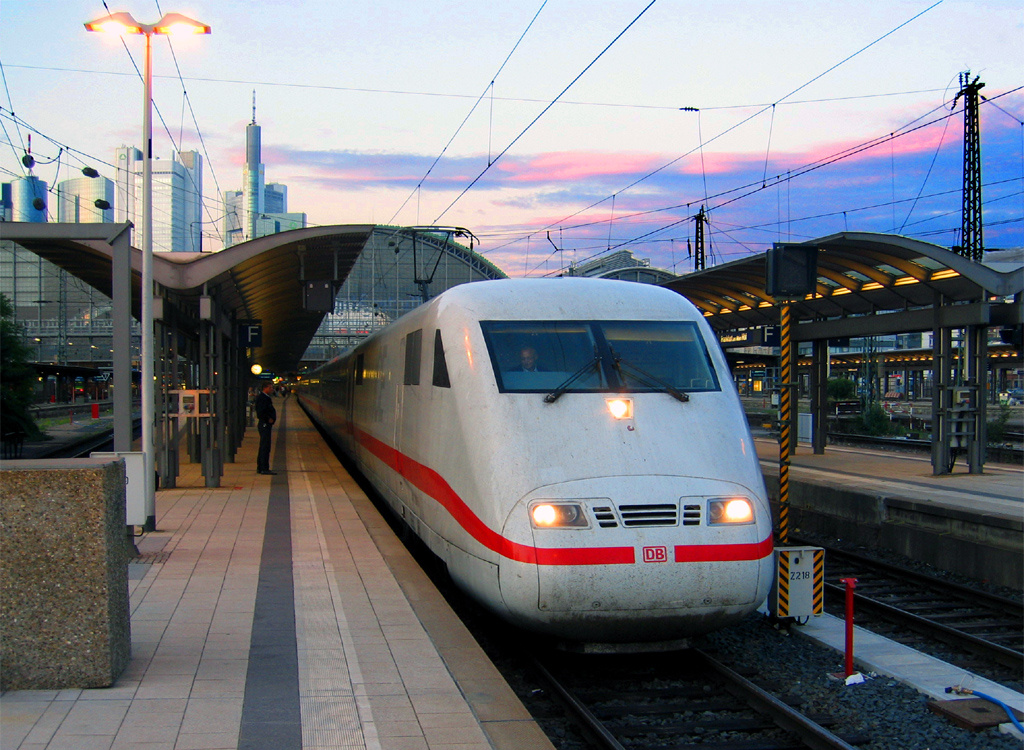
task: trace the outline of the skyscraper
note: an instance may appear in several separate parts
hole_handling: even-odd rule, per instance
[[[265,168],[261,160],[261,129],[256,120],[255,92],[254,91],[252,120],[246,128],[246,159],[243,168],[243,186],[241,190],[226,191],[224,195],[225,208],[224,227],[225,247],[260,237],[306,226],[306,214],[287,212],[287,186],[277,183],[265,184]]]
[[[202,156],[196,151],[177,152],[170,160],[155,159],[152,164],[153,196],[153,251],[198,252],[202,250]],[[115,207],[115,216],[117,222],[132,221],[137,227],[141,226],[142,208],[142,152],[134,147],[123,146],[116,150],[117,179]]]
[[[57,221],[76,223],[108,223],[113,221],[114,211],[114,182],[105,177],[79,177],[60,182],[57,187]],[[96,206],[96,200],[106,201],[112,208],[102,209]]]
[[[246,127],[246,159],[243,169],[243,186],[242,190],[243,222],[244,236],[249,239],[257,237],[256,228],[256,223],[260,214],[264,213],[264,194],[265,168],[261,161],[261,128],[256,122],[255,97],[254,95],[252,122]]]
[[[11,184],[12,192],[12,221],[19,222],[34,222],[39,223],[48,221],[47,208],[49,200],[48,187],[46,182],[30,174],[16,180]]]

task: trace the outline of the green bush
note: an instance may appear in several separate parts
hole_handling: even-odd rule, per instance
[[[1008,405],[1004,403],[999,405],[999,413],[995,420],[987,422],[987,437],[989,443],[1003,443],[1006,439],[1007,428],[1010,415],[1010,409]]]
[[[857,398],[856,385],[854,381],[847,378],[830,378],[827,383],[827,398],[829,402],[852,400]]]
[[[893,423],[883,408],[879,403],[874,402],[867,405],[863,412],[854,422],[854,430],[860,434],[879,437],[898,434],[899,430]]]

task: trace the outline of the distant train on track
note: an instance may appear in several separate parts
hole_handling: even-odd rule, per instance
[[[700,313],[682,296],[659,287],[621,281],[565,279],[487,281],[457,286],[411,312],[313,374],[298,391],[309,413],[348,453],[393,509],[446,565],[453,579],[480,602],[516,625],[576,643],[624,643],[680,640],[742,620],[766,598],[774,571],[771,513],[753,442],[720,347]]]

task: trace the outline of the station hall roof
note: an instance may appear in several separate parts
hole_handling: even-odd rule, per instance
[[[931,329],[935,319],[930,310],[935,304],[976,308],[988,299],[1018,296],[1024,291],[1024,263],[1019,250],[1003,265],[991,261],[1001,253],[989,253],[981,264],[936,245],[896,235],[846,232],[802,243],[817,246],[817,292],[791,304],[797,339]],[[304,309],[303,280],[331,279],[343,282],[374,232],[376,225],[335,225],[294,230],[245,242],[216,253],[160,253],[154,256],[153,276],[161,291],[187,320],[198,320],[199,298],[204,295],[212,296],[220,310],[237,320],[259,320],[264,328],[259,360],[266,371],[287,372],[295,370],[324,314]],[[779,307],[765,290],[767,254],[760,254],[680,277],[663,285],[693,301],[717,332],[779,324]],[[10,239],[45,258],[107,295],[111,296],[112,239],[130,225],[42,224],[7,223],[0,226],[0,239]],[[131,248],[134,313],[138,318],[141,251]],[[1002,318],[980,322],[1021,323],[1019,305],[999,305]],[[858,323],[860,329],[838,326],[837,322]],[[876,321],[875,328],[863,328],[868,319]],[[897,312],[903,315],[872,315]]]
[[[153,277],[159,291],[157,296],[165,296],[187,319],[198,319],[199,298],[205,294],[214,298],[216,307],[237,320],[260,320],[263,327],[263,343],[259,356],[265,370],[283,372],[294,370],[325,313],[307,311],[303,305],[304,280],[345,279],[373,231],[375,225],[336,225],[294,230],[245,242],[215,253],[157,253],[153,259]],[[96,238],[104,225],[7,224],[0,229],[0,238],[12,240],[66,270],[108,296],[112,296],[112,246],[107,242]],[[134,246],[131,250],[133,314],[139,318],[142,254]],[[106,225],[112,237],[121,225]],[[94,239],[75,239],[76,232],[81,236],[91,235]]]
[[[940,246],[897,235],[856,232],[845,232],[801,243],[818,247],[816,292],[791,303],[792,321],[824,321],[883,313],[903,312],[916,308],[931,308],[937,301],[944,305],[984,302],[990,298],[1008,298],[1024,291],[1024,268],[1017,250],[1008,263],[975,262]],[[709,324],[718,332],[779,324],[779,307],[766,290],[767,252],[696,272],[663,284],[686,297],[704,313]],[[903,315],[888,321],[900,331],[926,330],[932,327],[929,315],[917,315],[911,319]],[[1021,322],[1019,308],[1014,322]],[[833,336],[845,335],[840,329]],[[989,253],[989,259],[1001,253]]]

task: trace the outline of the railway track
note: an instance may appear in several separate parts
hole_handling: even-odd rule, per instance
[[[583,733],[598,747],[614,750],[630,748],[699,748],[776,750],[784,748],[847,749],[868,741],[869,737],[839,738],[826,728],[831,722],[828,717],[803,715],[790,701],[781,700],[702,651],[692,650],[654,656],[579,657],[563,654],[532,658],[534,667],[580,724]]]
[[[1024,673],[1024,607],[1021,603],[848,551],[826,548],[826,601],[837,606],[835,614],[843,615],[839,607],[844,600],[846,588],[838,581],[843,578],[857,578],[854,599],[857,624],[918,648],[922,648],[922,640],[944,644],[941,657],[950,660],[949,648],[959,656],[959,665],[1017,689]]]
[[[37,457],[40,458],[55,459],[66,458],[81,458],[88,457],[93,451],[109,451],[113,449],[113,429],[108,429],[84,437],[72,442],[56,445],[49,451]],[[133,439],[138,438],[141,431],[141,418],[134,418],[132,422],[132,429]]]

